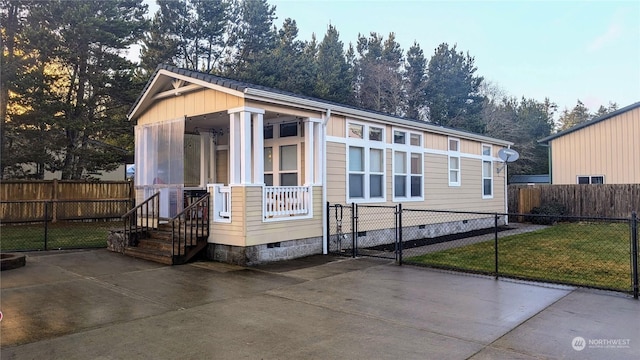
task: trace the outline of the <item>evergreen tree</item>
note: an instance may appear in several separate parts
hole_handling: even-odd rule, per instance
[[[351,79],[352,74],[344,52],[344,45],[339,39],[339,33],[334,26],[329,25],[327,32],[324,37],[318,48],[317,63],[317,76],[314,80],[315,84],[314,95],[323,99],[347,104],[352,102]]]
[[[395,36],[392,32],[384,43],[382,36],[376,33],[371,33],[369,38],[359,35],[357,46],[358,55],[356,84],[358,105],[364,108],[394,115],[404,115],[404,102],[402,78],[403,51],[395,40]]]
[[[266,56],[275,49],[277,34],[272,22],[276,19],[275,12],[275,6],[270,6],[266,0],[241,1],[236,7],[238,19],[231,38],[235,49],[235,54],[231,60],[231,64],[226,70],[228,76],[259,84],[270,83],[268,77],[274,70],[273,65]]]
[[[591,120],[592,116],[589,112],[588,108],[578,99],[576,106],[570,111],[565,108],[559,119],[559,131],[563,131],[568,129],[579,124]]]
[[[407,109],[406,117],[419,120],[424,120],[426,116],[426,111],[425,107],[426,99],[425,89],[426,83],[426,60],[422,50],[416,41],[407,51],[405,81]]]
[[[456,45],[450,48],[448,44],[443,43],[436,50],[429,62],[427,69],[426,96],[430,122],[440,125],[458,128],[477,133],[484,133],[484,128],[481,117],[482,108],[484,100],[480,92],[480,87],[484,78],[475,75],[476,69],[473,57],[462,52],[457,52]]]
[[[30,2],[25,6],[26,22],[30,24],[24,44],[30,44],[19,51],[33,55],[31,67],[16,72],[17,77],[22,79],[12,100],[12,106],[21,106],[21,111],[9,114],[6,122],[13,123],[25,154],[34,149],[41,155],[30,154],[31,159],[17,157],[15,166],[36,163],[40,175],[44,169],[52,171],[61,170],[63,179],[77,179],[98,170],[112,170],[120,164],[121,154],[113,151],[113,147],[104,147],[100,144],[117,144],[127,138],[132,141],[131,125],[126,119],[126,113],[141,89],[132,86],[133,64],[125,58],[125,51],[132,44],[139,40],[147,24],[144,15],[147,7],[138,0],[71,2],[64,1]]]

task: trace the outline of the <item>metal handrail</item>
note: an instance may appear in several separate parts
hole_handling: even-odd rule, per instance
[[[185,255],[188,244],[193,246],[193,240],[197,241],[199,237],[209,237],[209,206],[210,194],[206,193],[179,213],[170,219],[172,226],[172,256],[178,256]],[[177,241],[177,248],[176,247],[176,239]]]
[[[147,231],[151,228],[157,228],[159,217],[159,191],[138,205],[133,208],[123,215],[121,218],[124,222],[124,235],[128,246],[130,242],[133,234],[135,233],[137,238],[139,236],[140,232]],[[150,214],[149,210],[150,205],[152,211]],[[141,221],[137,221],[140,217]]]

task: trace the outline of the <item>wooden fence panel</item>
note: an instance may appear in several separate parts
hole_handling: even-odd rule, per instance
[[[112,181],[96,182],[51,180],[53,181],[3,181],[0,185],[0,222],[18,222],[39,221],[44,219],[45,202],[50,203],[47,216],[52,221],[61,220],[117,218],[130,209],[134,195],[133,184],[127,181]]]
[[[640,184],[616,184],[588,185],[508,185],[508,203],[510,212],[529,213],[534,207],[554,202],[560,203],[566,207],[568,216],[603,217],[628,218],[632,211],[640,211]]]

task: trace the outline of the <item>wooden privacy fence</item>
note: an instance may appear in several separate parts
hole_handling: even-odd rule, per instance
[[[583,185],[508,185],[508,205],[510,213],[528,213],[535,207],[555,202],[564,205],[568,216],[601,217],[628,218],[632,211],[640,211],[640,184],[604,184],[600,185],[587,184]]]
[[[127,181],[90,182],[82,181],[64,181],[53,180],[49,181],[3,181],[0,185],[0,222],[23,222],[48,220],[52,221],[61,220],[96,219],[117,218],[130,209],[134,195],[133,184]]]

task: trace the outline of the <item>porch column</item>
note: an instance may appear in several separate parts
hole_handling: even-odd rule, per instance
[[[240,174],[240,163],[241,159],[240,144],[240,113],[230,113],[229,142],[229,162],[228,166],[229,170],[229,184],[232,185],[239,184],[241,179]]]
[[[252,180],[251,171],[252,170],[251,163],[251,113],[243,110],[240,114],[241,121],[240,130],[241,135],[240,156],[241,167],[240,174],[240,183],[245,185],[247,184],[251,184]]]
[[[313,185],[314,179],[315,162],[316,162],[314,150],[314,123],[311,119],[307,119],[304,121],[305,131],[305,174],[304,185],[309,186]]]
[[[315,177],[313,181],[316,186],[322,184],[322,166],[324,159],[325,154],[323,153],[322,146],[322,141],[324,140],[322,123],[323,122],[319,121],[314,123],[314,131],[315,139],[314,143],[315,165],[315,169],[314,173]]]
[[[259,155],[263,153],[263,130],[262,126],[264,110],[245,107],[240,107],[228,110],[230,117],[230,124],[229,165],[230,179],[229,183],[236,185],[263,184],[263,155]],[[256,176],[252,176],[252,170],[256,172]],[[253,119],[253,132],[251,129]]]
[[[253,177],[253,184],[264,185],[264,143],[263,120],[263,114],[259,113],[253,115]]]

